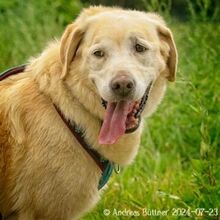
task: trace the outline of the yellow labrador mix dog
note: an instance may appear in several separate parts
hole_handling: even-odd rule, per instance
[[[31,60],[25,67],[21,67],[7,72],[0,82],[0,211],[4,220],[70,220],[77,219],[92,208],[99,201],[100,190],[105,184],[111,174],[114,164],[123,166],[131,163],[138,151],[143,124],[143,117],[149,116],[154,111],[164,95],[168,81],[174,81],[177,62],[177,53],[171,31],[166,25],[162,18],[155,14],[100,6],[85,9],[73,23],[67,26],[61,40],[51,43],[47,49],[38,57]]]

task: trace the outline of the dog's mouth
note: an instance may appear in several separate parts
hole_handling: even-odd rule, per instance
[[[104,119],[99,135],[99,143],[102,144],[114,144],[123,134],[127,133],[131,133],[137,130],[139,127],[141,120],[141,114],[143,111],[148,98],[148,96],[150,89],[152,83],[150,83],[140,101],[125,101],[125,100],[117,102],[108,102],[103,99],[102,100],[102,104],[105,108],[106,109]]]

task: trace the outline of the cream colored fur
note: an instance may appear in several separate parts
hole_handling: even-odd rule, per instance
[[[105,109],[101,106],[101,97],[112,98],[111,94],[107,94],[106,86],[110,79],[121,71],[125,71],[134,76],[138,86],[136,99],[143,96],[144,91],[150,80],[154,81],[143,116],[149,116],[156,108],[163,96],[166,88],[167,80],[173,81],[175,77],[177,58],[175,46],[171,32],[166,26],[162,18],[155,14],[124,10],[118,8],[92,7],[84,10],[74,23],[69,25],[59,41],[52,42],[40,56],[31,60],[24,73],[13,76],[0,82],[0,211],[6,219],[29,220],[72,220],[78,218],[93,207],[97,203],[100,193],[97,188],[102,173],[93,160],[77,142],[56,111],[53,104],[58,106],[67,119],[74,121],[85,133],[85,138],[91,146],[107,159],[123,166],[131,163],[137,153],[143,125],[133,133],[124,135],[117,143],[109,146],[99,145],[98,136]],[[142,37],[152,50],[145,60],[136,57],[132,59],[127,53],[129,41],[126,36],[135,31],[141,33]],[[107,59],[105,64],[95,60],[91,55],[91,51],[98,37],[109,51],[114,49],[117,59]],[[111,39],[110,45],[107,37]],[[121,50],[119,45],[123,45]]]

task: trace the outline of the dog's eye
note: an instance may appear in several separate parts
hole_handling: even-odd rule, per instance
[[[135,46],[135,48],[136,52],[141,53],[146,51],[148,49],[142,45],[137,43]]]
[[[99,58],[104,57],[104,52],[101,50],[97,50],[92,54]]]

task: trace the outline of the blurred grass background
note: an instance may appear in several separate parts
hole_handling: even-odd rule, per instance
[[[146,121],[139,154],[132,165],[123,169],[119,175],[114,174],[107,189],[103,194],[98,206],[82,219],[84,220],[113,219],[131,219],[131,217],[109,215],[104,217],[103,210],[108,208],[112,213],[114,209],[123,210],[141,211],[143,208],[161,210],[170,210],[168,216],[146,217],[136,217],[141,219],[219,219],[219,216],[209,216],[216,213],[211,209],[218,208],[220,213],[220,76],[220,2],[216,0],[175,0],[139,0],[135,1],[129,0],[96,0],[92,1],[84,0],[40,0],[36,1],[32,0],[27,1],[21,0],[0,0],[0,71],[15,65],[25,63],[29,57],[40,53],[49,41],[62,35],[65,25],[72,21],[83,7],[93,4],[116,5],[146,11],[156,11],[165,17],[174,34],[179,54],[179,63],[176,83],[170,83],[166,96],[156,113]],[[177,216],[172,216],[172,211],[177,208],[181,208],[195,210],[199,208],[209,210],[208,214],[197,211],[201,216],[192,213],[192,216],[182,216],[180,211]]]

